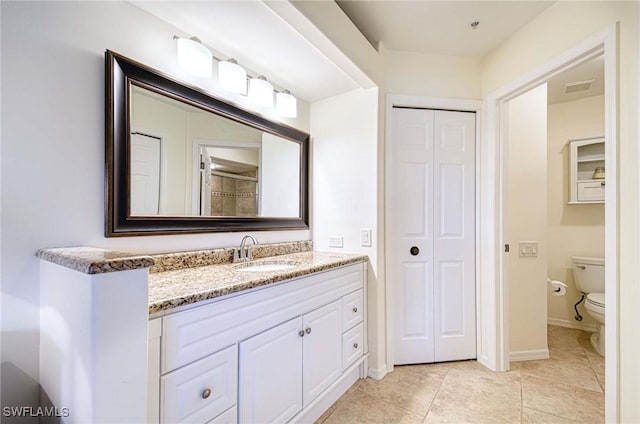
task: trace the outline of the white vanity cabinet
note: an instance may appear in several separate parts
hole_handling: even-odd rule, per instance
[[[320,394],[342,374],[342,344],[341,301],[339,300],[294,319],[240,343],[240,402],[242,406],[240,413],[240,421],[248,423],[261,422],[287,422]],[[279,389],[274,390],[274,383]]]
[[[601,137],[594,138],[569,140],[569,145],[570,175],[569,204],[603,203],[605,199],[605,178],[597,171],[602,170],[604,174],[605,160],[605,140]]]
[[[313,422],[359,378],[365,378],[367,351],[366,337],[366,263],[361,262],[195,304],[191,307],[149,321],[155,329],[161,326],[161,332],[150,332],[148,421],[166,423],[184,422],[197,423]]]

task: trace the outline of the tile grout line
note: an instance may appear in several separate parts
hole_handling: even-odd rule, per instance
[[[425,421],[429,413],[430,412],[434,402],[440,392],[445,380],[447,377],[452,367],[448,367],[440,383],[436,392],[431,400],[422,420]]]

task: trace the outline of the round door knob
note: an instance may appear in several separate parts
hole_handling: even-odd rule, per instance
[[[412,246],[410,249],[410,253],[412,256],[416,256],[418,255],[420,251],[418,247],[416,246]]]
[[[353,346],[354,349],[357,349],[359,345],[358,343],[354,343]]]
[[[206,388],[202,393],[202,398],[205,399],[209,398],[212,392],[213,391],[209,388]]]
[[[304,330],[300,330],[298,334],[299,334],[300,337],[304,337],[305,333]]]
[[[355,307],[352,309],[353,313],[357,313],[358,312],[358,308],[356,307]]]
[[[305,334],[310,334],[311,332],[311,328],[306,328],[305,332],[307,333]]]

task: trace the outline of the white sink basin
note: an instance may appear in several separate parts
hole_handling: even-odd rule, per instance
[[[286,270],[292,269],[297,267],[300,265],[298,263],[291,261],[262,261],[260,262],[252,262],[240,264],[235,267],[237,271],[246,272],[268,272]]]

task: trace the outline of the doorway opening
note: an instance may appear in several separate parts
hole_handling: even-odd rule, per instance
[[[508,102],[534,87],[538,86],[566,70],[600,56],[604,57],[605,77],[604,112],[605,166],[608,177],[605,188],[605,248],[606,324],[606,387],[605,400],[607,421],[617,421],[617,387],[618,377],[617,348],[618,344],[617,297],[618,230],[617,225],[617,144],[616,51],[616,30],[614,26],[587,40],[527,75],[489,94],[486,107],[487,121],[486,149],[482,159],[482,165],[484,169],[482,184],[486,189],[481,208],[484,248],[481,268],[480,287],[482,302],[482,338],[479,343],[479,361],[488,367],[497,371],[506,371],[509,366],[509,325],[508,288],[505,271],[506,256],[503,252],[505,241],[505,176],[508,141],[505,111]]]

